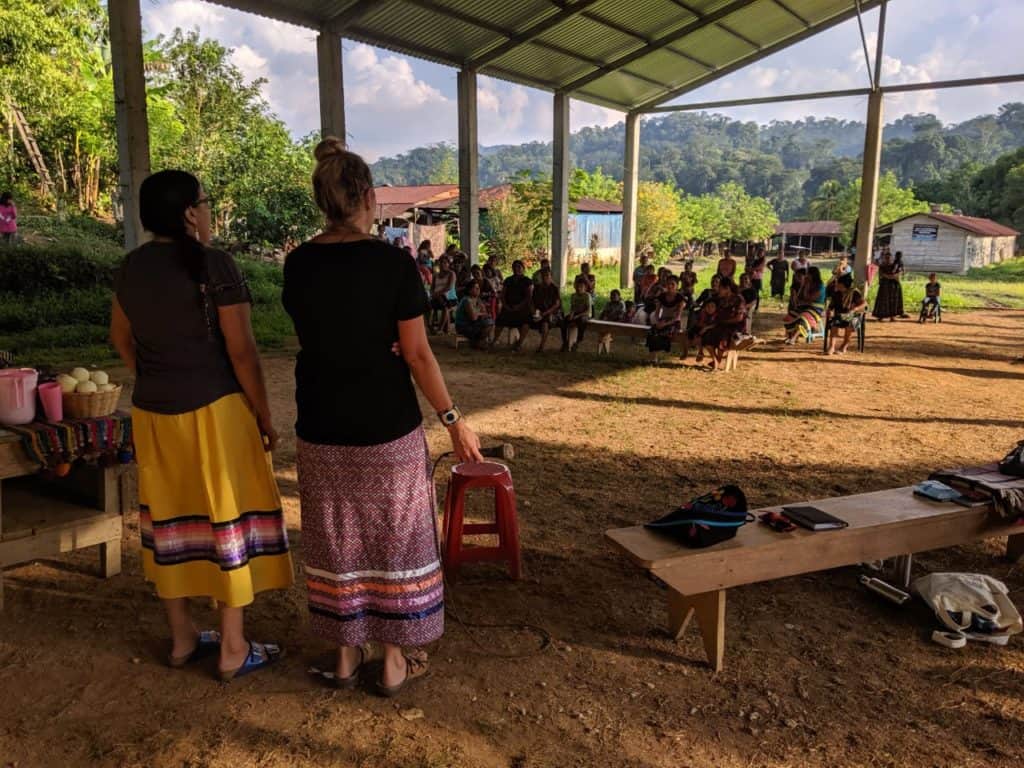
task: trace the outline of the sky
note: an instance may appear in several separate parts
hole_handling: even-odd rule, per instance
[[[892,0],[888,9],[882,84],[911,83],[1024,72],[1024,0]],[[456,140],[456,70],[345,39],[343,46],[347,129],[350,147],[371,160],[433,143]],[[143,22],[147,37],[170,33],[177,27],[195,29],[233,49],[233,62],[251,79],[265,78],[264,97],[297,138],[319,128],[314,32],[197,0],[149,0],[143,3]],[[868,87],[868,77],[856,20],[851,20],[687,95],[685,101],[694,102]],[[550,93],[482,76],[478,79],[478,115],[480,143],[491,145],[551,140],[552,101]],[[908,113],[930,112],[948,124],[993,111],[1007,101],[1024,101],[1024,83],[887,96],[885,106],[887,121]],[[827,116],[863,120],[867,98],[849,98],[717,110],[734,118],[762,122]],[[574,99],[570,116],[573,132],[585,126],[610,126],[623,120],[623,113]],[[864,15],[873,56],[877,11]]]

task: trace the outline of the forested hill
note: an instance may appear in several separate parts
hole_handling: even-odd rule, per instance
[[[828,118],[773,122],[766,125],[735,120],[716,114],[682,112],[655,118],[643,122],[641,148],[641,179],[670,181],[689,194],[705,194],[732,180],[741,183],[750,194],[767,197],[783,219],[806,214],[807,203],[825,181],[833,179],[844,184],[859,175],[864,123]],[[961,123],[944,126],[934,115],[906,115],[887,125],[884,132],[883,169],[893,171],[902,186],[947,180],[950,176],[969,174],[1003,154],[1024,146],[1024,103],[1008,103],[995,114],[979,116]],[[454,147],[441,143],[379,160],[372,166],[377,183],[408,184],[456,182],[457,176]],[[482,148],[480,163],[481,186],[500,184],[521,170],[550,174],[551,143],[534,142]],[[599,168],[621,180],[624,127],[621,123],[608,128],[585,128],[572,135],[571,149],[574,165],[589,171]]]

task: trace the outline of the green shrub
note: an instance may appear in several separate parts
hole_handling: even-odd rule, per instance
[[[111,285],[117,262],[107,257],[87,255],[78,247],[61,244],[49,246],[23,245],[0,249],[0,293],[10,293],[25,297],[55,294],[77,289],[90,289]]]

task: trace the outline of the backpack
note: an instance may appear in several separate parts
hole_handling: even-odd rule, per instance
[[[1012,449],[1008,453],[998,464],[999,471],[1003,474],[1019,477],[1024,477],[1024,440],[1022,440]]]
[[[703,548],[733,538],[741,526],[755,519],[748,513],[745,495],[738,486],[729,484],[698,497],[660,518],[645,525],[645,528],[671,536],[685,546],[693,548]]]

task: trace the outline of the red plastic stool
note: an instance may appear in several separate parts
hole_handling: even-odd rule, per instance
[[[510,471],[505,465],[494,462],[460,463],[453,467],[445,499],[444,528],[444,570],[449,581],[454,582],[463,563],[485,561],[508,562],[511,579],[520,578],[521,560],[515,495]],[[493,488],[495,495],[495,521],[491,523],[464,524],[464,504],[466,492],[471,488]],[[497,534],[500,541],[497,547],[472,546],[463,549],[462,540],[463,534]]]

